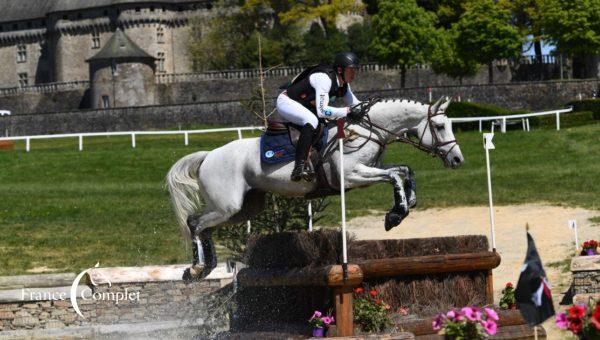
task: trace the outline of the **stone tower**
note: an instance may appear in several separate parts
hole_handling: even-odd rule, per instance
[[[122,107],[151,105],[155,104],[155,58],[151,56],[134,43],[121,29],[117,29],[104,47],[96,54],[88,59],[91,84],[91,108],[98,108]]]

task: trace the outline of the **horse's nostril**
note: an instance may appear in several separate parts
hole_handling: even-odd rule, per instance
[[[462,163],[461,162],[461,161],[459,157],[455,156],[453,159],[456,164]]]

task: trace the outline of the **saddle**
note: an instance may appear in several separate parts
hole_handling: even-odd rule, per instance
[[[300,134],[300,126],[290,123],[286,123],[273,119],[268,119],[267,124],[267,128],[261,137],[260,141],[261,155],[261,162],[268,164],[288,163],[294,160],[295,150]],[[311,152],[311,156],[309,160],[313,164],[317,164],[314,160],[315,156],[318,161],[320,158],[320,154],[326,145],[328,137],[329,128],[325,124],[320,123],[313,136],[312,146],[318,152]]]

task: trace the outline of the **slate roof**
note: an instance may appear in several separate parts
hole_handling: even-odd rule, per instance
[[[119,27],[115,32],[102,49],[96,54],[87,60],[88,62],[98,60],[132,58],[142,58],[155,59],[132,41]]]
[[[147,4],[151,3],[160,4],[197,3],[205,3],[209,1],[193,0],[115,0],[0,0],[0,22],[6,22],[37,19],[46,17],[48,13],[68,11],[74,11],[84,9],[100,7],[104,7],[122,4],[130,4],[134,3]]]

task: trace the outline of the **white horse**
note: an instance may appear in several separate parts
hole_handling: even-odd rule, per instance
[[[186,271],[185,277],[192,279],[208,275],[216,265],[216,256],[210,230],[214,227],[238,223],[249,219],[264,209],[264,193],[270,192],[286,196],[316,197],[339,192],[339,144],[335,143],[337,127],[333,127],[330,131],[328,146],[321,151],[322,167],[329,186],[327,190],[321,190],[324,181],[304,182],[291,182],[290,177],[294,162],[282,164],[268,165],[261,163],[259,138],[236,140],[211,151],[201,151],[185,156],[174,164],[167,175],[167,183],[175,213],[185,236],[191,240],[194,260],[191,268]],[[395,141],[406,142],[442,159],[446,167],[455,168],[465,161],[455,139],[450,121],[444,113],[450,101],[443,103],[441,99],[431,106],[408,100],[389,100],[377,102],[370,107],[370,111],[360,123],[347,125],[347,135],[344,145],[344,164],[345,188],[350,189],[369,186],[381,182],[390,182],[394,186],[395,205],[386,216],[385,225],[386,231],[399,224],[416,202],[412,172],[407,166],[381,164],[386,145]]]

